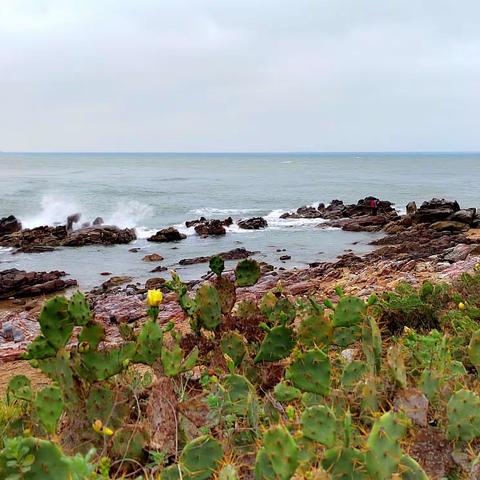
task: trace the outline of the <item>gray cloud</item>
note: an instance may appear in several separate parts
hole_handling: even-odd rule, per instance
[[[294,2],[282,0],[189,0],[1,0],[0,5],[0,150],[213,151],[333,151],[364,150],[479,150],[477,122],[480,105],[480,4],[474,0],[418,0],[410,3],[403,0],[298,0]]]

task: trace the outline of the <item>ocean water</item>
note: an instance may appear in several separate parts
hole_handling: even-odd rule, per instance
[[[139,238],[134,244],[108,247],[67,248],[40,254],[12,254],[4,249],[0,250],[0,269],[16,267],[31,270],[63,269],[78,280],[82,288],[90,288],[106,280],[99,272],[107,271],[117,275],[130,275],[141,281],[156,275],[148,272],[156,265],[141,261],[145,254],[156,252],[165,257],[163,265],[175,269],[186,279],[197,278],[208,270],[206,265],[178,267],[179,259],[213,254],[241,246],[259,252],[255,258],[286,268],[302,267],[311,262],[332,260],[346,251],[364,252],[370,249],[368,243],[377,235],[316,228],[319,220],[281,220],[280,215],[299,206],[330,202],[333,198],[352,203],[370,194],[394,202],[401,212],[409,200],[419,203],[433,197],[456,199],[463,207],[480,206],[480,154],[445,153],[399,154],[386,153],[256,154],[53,153],[0,153],[0,216],[15,214],[27,228],[64,221],[69,214],[81,212],[81,222],[91,221],[99,215],[108,223],[124,227],[135,227]],[[184,222],[203,215],[210,218],[265,216],[270,227],[260,231],[243,231],[233,226],[225,237],[201,239],[184,226]],[[147,242],[145,238],[161,228],[173,225],[188,235],[187,240],[174,244],[158,244]],[[291,260],[282,263],[278,257],[291,254]],[[128,252],[133,246],[142,248],[139,253]]]

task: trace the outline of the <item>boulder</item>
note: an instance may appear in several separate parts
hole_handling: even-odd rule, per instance
[[[78,223],[81,217],[81,213],[76,213],[67,217],[67,231],[71,231],[73,229],[73,225],[74,223]]]
[[[129,243],[137,238],[136,235],[135,230],[127,228],[123,229],[113,226],[94,226],[86,228],[73,231],[62,241],[61,245],[72,247],[98,244],[102,245],[125,244]]]
[[[188,221],[185,222],[185,226],[188,228],[198,225],[198,224],[206,222],[208,220],[203,216],[199,219]]]
[[[154,289],[160,289],[163,287],[165,287],[166,281],[164,278],[160,277],[155,277],[147,280],[145,284],[145,289],[149,290]]]
[[[104,221],[102,217],[97,217],[93,220],[92,225],[97,226],[101,225],[105,222]]]
[[[476,214],[473,219],[471,225],[472,228],[480,228],[480,213],[476,213]]]
[[[164,258],[164,257],[156,253],[152,253],[152,254],[145,255],[143,258],[143,261],[150,262],[159,262],[165,259]]]
[[[54,227],[46,226],[41,226],[31,229],[25,229],[0,237],[0,245],[20,249],[32,250],[36,247],[51,247],[60,246],[66,238],[68,233],[65,226],[58,226]]]
[[[445,220],[447,221],[438,221],[431,224],[431,228],[437,231],[442,232],[446,231],[453,232],[460,232],[468,230],[469,228],[465,223]]]
[[[20,231],[22,227],[21,223],[15,216],[11,215],[0,219],[0,237],[6,235],[14,233]]]
[[[406,206],[406,211],[407,215],[414,215],[417,210],[417,206],[415,201],[410,201]]]
[[[169,242],[182,240],[186,238],[185,234],[179,232],[176,228],[172,227],[168,227],[159,231],[155,234],[147,239],[148,241],[155,242]]]
[[[62,271],[38,272],[29,272],[22,270],[14,269],[5,270],[0,272],[0,299],[8,298],[12,296],[18,298],[31,296],[44,295],[65,289],[72,286],[77,285],[77,281],[72,279],[65,280],[61,278],[67,275]]]
[[[412,216],[413,223],[434,223],[439,221],[446,220],[452,216],[456,212],[460,210],[459,204],[455,201],[448,201],[444,199],[439,199],[435,198],[431,200],[423,202],[419,209]]]
[[[222,221],[220,220],[210,220],[206,222],[199,224],[194,227],[196,233],[203,237],[214,235],[215,236],[224,235],[226,234],[226,230]]]
[[[459,222],[464,223],[469,225],[472,224],[476,214],[476,208],[470,208],[466,209],[462,209],[457,211],[450,216],[449,219],[450,220]]]
[[[260,217],[253,217],[253,218],[242,220],[238,222],[238,224],[239,228],[244,229],[254,230],[266,228],[268,225],[267,221],[264,218]]]

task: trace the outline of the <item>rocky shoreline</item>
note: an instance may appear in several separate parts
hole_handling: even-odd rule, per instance
[[[341,284],[346,292],[365,297],[376,291],[381,291],[392,287],[400,280],[416,285],[427,279],[436,280],[452,280],[463,272],[470,270],[480,261],[480,214],[473,208],[461,209],[457,202],[435,199],[423,203],[418,209],[412,201],[407,207],[407,214],[400,216],[389,201],[379,201],[377,214],[373,216],[368,197],[351,206],[335,199],[329,206],[302,207],[294,212],[285,214],[284,218],[319,218],[318,229],[333,226],[348,231],[382,232],[384,236],[371,242],[375,249],[364,256],[346,253],[333,262],[314,262],[309,268],[286,270],[262,264],[263,277],[254,287],[239,289],[238,299],[257,298],[280,282],[289,295],[331,295],[336,284]],[[27,344],[38,334],[37,318],[44,295],[76,285],[75,280],[63,280],[64,272],[26,272],[10,269],[0,273],[0,298],[42,296],[39,300],[30,301],[23,305],[12,304],[11,300],[0,302],[0,361],[17,360]],[[183,314],[172,293],[164,289],[164,278],[154,278],[144,286],[133,283],[129,277],[112,277],[100,287],[92,290],[88,295],[96,320],[101,322],[107,330],[107,343],[114,344],[120,340],[118,323],[141,321],[145,318],[144,300],[146,289],[155,286],[164,290],[165,299],[160,316],[160,323],[171,319],[187,329]],[[0,244],[26,248],[26,240],[36,230],[43,233],[38,238],[48,239],[49,244],[34,244],[41,247],[78,246],[94,243],[126,243],[136,232],[102,225],[67,232],[66,227],[41,227],[31,230],[25,229],[0,235]],[[246,258],[255,253],[242,249],[221,253],[227,259]],[[185,259],[183,265],[209,261],[209,256],[193,259]],[[8,216],[8,222],[0,221],[12,231],[12,219]],[[193,288],[204,279],[189,284]],[[258,218],[249,224],[261,224]],[[159,235],[177,235],[171,231]]]

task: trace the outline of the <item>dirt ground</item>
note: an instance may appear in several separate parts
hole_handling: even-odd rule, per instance
[[[31,380],[32,386],[35,390],[41,388],[49,383],[49,379],[38,370],[31,367],[27,361],[21,360],[18,360],[0,363],[0,397],[4,397],[8,383],[11,378],[16,375],[26,375]]]

